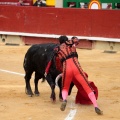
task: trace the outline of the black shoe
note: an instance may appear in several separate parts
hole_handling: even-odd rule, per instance
[[[99,109],[100,108],[95,107],[95,111],[98,115],[102,115],[103,113],[104,112]]]
[[[62,110],[60,111],[64,111],[66,107],[67,103],[67,100],[64,100],[61,105],[60,109]]]

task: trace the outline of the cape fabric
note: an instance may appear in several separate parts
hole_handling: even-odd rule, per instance
[[[75,101],[76,104],[92,104],[92,103],[87,94],[84,90],[82,86],[80,85],[81,84],[77,85],[78,90]],[[98,89],[95,85],[94,82],[90,81],[89,82],[94,91],[96,99],[98,98]]]

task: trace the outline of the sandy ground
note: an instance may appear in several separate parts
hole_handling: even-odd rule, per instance
[[[74,86],[74,88],[72,92],[72,95],[68,97],[68,103],[65,111],[64,112],[60,111],[60,107],[61,103],[58,98],[58,89],[56,86],[56,91],[57,99],[56,103],[52,103],[50,99],[50,95],[51,91],[49,86],[48,86],[47,82],[43,83],[39,82],[39,86],[40,96],[36,97],[37,96],[29,97],[25,94],[25,85],[24,76],[21,75],[24,74],[23,66],[23,62],[24,56],[27,50],[30,46],[0,46],[0,120],[56,120],[71,120],[73,116],[73,120],[120,120],[120,52],[115,53],[117,54],[106,53],[105,54],[103,50],[93,50],[77,49],[79,56],[79,60],[85,72],[86,71],[89,75],[89,80],[95,81],[94,82],[98,88],[99,92],[99,97],[97,101],[100,108],[105,113],[101,116],[97,115],[94,111],[94,109],[92,105],[86,105],[74,104],[74,101],[77,90]],[[6,70],[21,73],[20,75],[9,73],[3,71],[1,70]],[[34,85],[33,80],[32,78],[31,83],[32,88],[34,91]],[[75,115],[73,115],[72,111],[76,111]]]

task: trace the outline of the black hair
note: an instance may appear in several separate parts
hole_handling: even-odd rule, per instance
[[[67,40],[68,42],[68,37],[66,36],[60,36],[58,39],[60,44],[65,43]]]
[[[78,39],[76,36],[74,36],[71,38],[72,40],[76,38]]]

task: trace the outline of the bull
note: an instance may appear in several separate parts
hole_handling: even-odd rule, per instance
[[[40,44],[32,45],[28,50],[25,55],[23,65],[25,72],[25,80],[26,88],[25,86],[26,92],[26,94],[30,96],[37,95],[37,97],[40,93],[38,89],[38,83],[39,79],[43,79],[41,80],[44,81],[46,79],[50,87],[51,88],[51,92],[50,99],[51,97],[52,101],[54,101],[56,100],[55,87],[55,79],[61,72],[61,71],[57,69],[56,64],[57,64],[56,61],[54,54],[53,56],[54,50],[54,48],[58,46],[58,44],[50,43],[48,43],[44,44]],[[34,94],[33,93],[32,88],[31,90],[30,80],[33,73],[34,71],[35,73],[34,81],[35,87]],[[59,93],[59,99],[62,100],[62,96],[61,92],[62,90],[62,85],[61,80],[58,81]],[[44,76],[45,70],[47,65],[50,60],[52,64],[50,67],[49,72],[47,75],[47,76],[45,79],[45,74]],[[70,95],[73,85],[73,83],[71,83],[71,86],[69,91],[69,95]],[[51,55],[53,58],[51,59]]]

